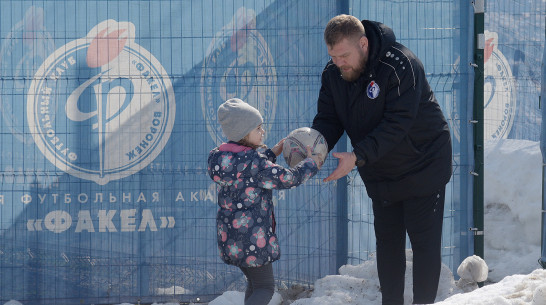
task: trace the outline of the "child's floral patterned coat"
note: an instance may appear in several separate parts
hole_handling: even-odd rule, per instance
[[[275,164],[276,157],[271,149],[261,149],[255,150],[230,141],[221,145],[210,152],[208,160],[208,172],[210,176],[219,186],[218,190],[217,239],[221,258],[225,263],[243,267],[257,267],[266,265],[280,258],[280,250],[275,230],[275,223],[272,198],[272,189],[287,189],[300,185],[317,173],[318,169],[314,160],[310,158],[305,159],[293,168],[288,169]]]

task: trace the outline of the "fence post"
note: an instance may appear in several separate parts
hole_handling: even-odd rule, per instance
[[[540,90],[539,106],[542,110],[542,126],[540,134],[540,149],[542,153],[542,219],[541,223],[542,227],[541,232],[541,256],[538,261],[542,267],[542,268],[546,269],[546,197],[544,196],[546,191],[546,122],[543,121],[546,119],[546,108],[541,104],[544,102],[546,95],[546,47],[544,49],[544,53],[542,56],[542,86]],[[546,25],[544,28],[544,37],[546,37]]]
[[[348,258],[348,182],[348,177],[346,176],[337,180],[336,190],[337,200],[336,239],[336,272],[342,266],[347,264]],[[336,14],[349,14],[349,0],[338,0],[336,3]],[[337,144],[337,152],[347,152],[347,135],[343,134]]]
[[[474,82],[474,93],[473,118],[471,122],[474,127],[473,133],[474,149],[474,170],[470,172],[473,176],[473,228],[470,229],[474,234],[474,253],[484,259],[484,49],[485,45],[484,26],[484,22],[485,0],[473,0],[474,14],[474,63],[471,63],[474,68],[475,73]]]

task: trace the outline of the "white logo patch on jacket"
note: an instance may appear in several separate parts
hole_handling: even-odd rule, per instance
[[[367,88],[366,93],[367,91],[367,95],[370,99],[374,99],[378,97],[380,90],[379,85],[373,80],[368,84]]]

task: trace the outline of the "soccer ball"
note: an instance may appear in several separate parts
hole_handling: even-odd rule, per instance
[[[293,130],[286,138],[283,145],[283,155],[286,162],[290,167],[294,167],[301,161],[307,157],[306,146],[310,146],[312,152],[321,156],[322,160],[321,164],[323,163],[328,153],[328,145],[323,135],[318,131],[308,127],[303,127]]]

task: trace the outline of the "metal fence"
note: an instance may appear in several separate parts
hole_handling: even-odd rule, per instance
[[[110,1],[0,0],[0,303],[13,299],[29,304],[98,304],[132,302],[190,301],[199,296],[204,302],[227,290],[241,290],[245,281],[238,269],[221,263],[216,249],[216,188],[205,172],[208,151],[225,140],[216,121],[216,108],[227,98],[238,96],[259,109],[263,113],[269,146],[296,128],[310,125],[315,113],[321,72],[329,57],[321,37],[328,19],[340,13],[350,13],[362,19],[378,20],[392,27],[399,40],[415,52],[423,61],[427,77],[450,124],[454,143],[454,174],[446,192],[443,261],[453,270],[472,250],[473,237],[468,231],[472,221],[472,114],[472,2],[439,0],[343,1],[280,0],[260,1],[194,1],[184,0]],[[276,212],[282,259],[273,265],[279,289],[296,284],[311,286],[316,279],[335,273],[341,264],[364,262],[375,249],[371,209],[362,182],[355,172],[338,184],[321,182],[338,164],[330,158],[316,178],[293,190],[275,192]],[[536,62],[528,59],[545,42],[521,41],[517,59],[509,64],[522,63],[517,73],[534,95]],[[513,132],[534,139],[534,127],[515,122]],[[521,19],[527,20],[523,3],[518,6]],[[540,120],[539,114],[530,119],[521,113],[522,120]],[[542,1],[535,1],[533,8],[545,7]],[[348,149],[338,143],[338,150]]]

